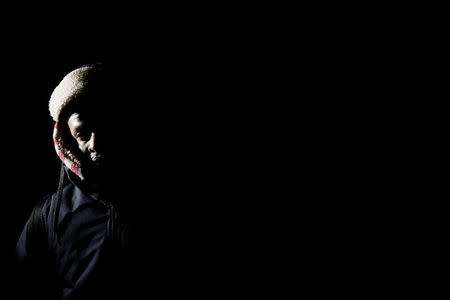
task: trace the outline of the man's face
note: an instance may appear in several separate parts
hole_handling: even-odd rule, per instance
[[[100,138],[104,138],[100,127],[91,120],[81,113],[72,113],[67,122],[70,132],[83,156],[82,159],[84,163],[84,167],[88,167],[86,171],[93,172],[100,170],[104,165],[104,155]]]

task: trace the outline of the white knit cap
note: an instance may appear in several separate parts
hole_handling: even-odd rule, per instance
[[[59,121],[59,118],[62,111],[67,105],[79,95],[84,92],[88,83],[88,74],[96,67],[93,65],[86,65],[72,71],[66,75],[54,90],[50,97],[49,106],[50,115],[55,122],[53,133],[53,140],[55,149],[58,156],[65,165],[82,180],[84,179],[82,172],[82,165],[79,159],[66,145],[66,137],[62,135],[63,129],[59,126],[66,126]]]
[[[49,108],[50,114],[54,121],[58,121],[61,112],[64,107],[78,95],[84,91],[88,81],[87,76],[90,70],[91,70],[95,67],[91,65],[87,65],[74,70],[67,74],[54,90],[50,98],[49,104]]]

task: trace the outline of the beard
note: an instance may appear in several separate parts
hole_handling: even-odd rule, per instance
[[[82,170],[83,174],[87,181],[94,183],[98,183],[102,182],[107,174],[107,164],[106,164],[103,156],[99,155],[86,155],[83,160],[82,166]]]

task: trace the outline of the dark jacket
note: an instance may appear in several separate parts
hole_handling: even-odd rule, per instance
[[[96,200],[87,194],[75,181],[65,185],[61,197],[61,203],[56,225],[54,227],[57,193],[48,196],[36,206],[24,228],[17,245],[17,255],[23,269],[20,278],[27,296],[19,299],[36,299],[36,295],[41,295],[37,299],[143,299],[155,297],[203,296],[207,299],[222,295],[234,295],[246,273],[240,271],[242,257],[246,258],[245,241],[253,235],[237,226],[241,223],[230,198],[217,195],[218,186],[209,181],[206,188],[200,189],[196,180],[183,180],[162,174],[158,177],[143,176],[133,178],[123,185],[131,188],[121,188],[113,202]],[[125,199],[124,203],[116,199]]]
[[[24,283],[25,293],[32,293],[26,289],[32,287],[33,293],[49,299],[103,299],[120,298],[130,292],[133,274],[130,250],[133,249],[131,240],[130,226],[122,220],[116,206],[107,201],[96,200],[71,181],[62,190],[60,206],[57,210],[57,193],[45,197],[34,209],[21,234],[16,247],[16,254],[20,267],[27,276]]]

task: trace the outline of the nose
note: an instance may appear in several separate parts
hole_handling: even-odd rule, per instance
[[[96,152],[95,143],[95,133],[92,133],[91,136],[91,138],[89,142],[88,150],[90,153],[94,153]]]

